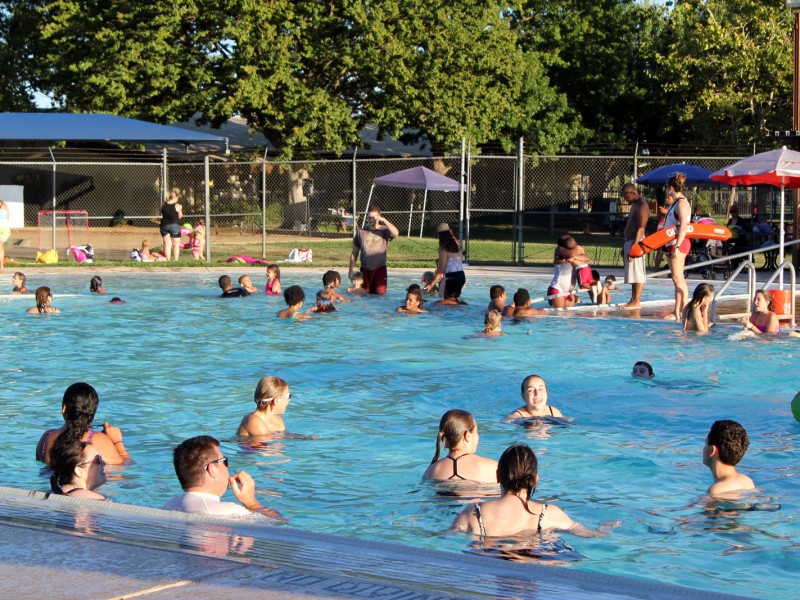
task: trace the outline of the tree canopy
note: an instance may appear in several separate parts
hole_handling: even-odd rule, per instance
[[[0,3],[0,109],[34,110],[34,92],[46,94],[61,110],[105,112],[164,123],[186,120],[199,111],[203,119],[217,125],[239,114],[277,146],[285,159],[321,150],[336,154],[359,143],[357,133],[368,122],[403,140],[426,140],[437,154],[456,147],[464,136],[477,144],[502,145],[507,151],[521,135],[530,151],[548,153],[612,143],[752,143],[761,140],[765,131],[790,127],[791,20],[782,0],[677,0],[672,7],[640,0],[480,0],[462,3],[442,0],[215,0],[184,0],[166,3],[152,0],[18,0]]]

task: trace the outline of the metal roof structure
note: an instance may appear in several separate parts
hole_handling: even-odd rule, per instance
[[[0,140],[17,141],[106,141],[135,142],[179,142],[187,144],[214,142],[227,144],[227,138],[206,133],[168,126],[107,114],[35,112],[28,113],[0,113]]]

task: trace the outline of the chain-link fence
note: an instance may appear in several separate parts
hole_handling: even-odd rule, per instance
[[[572,232],[597,264],[619,264],[620,235],[627,217],[627,207],[620,205],[619,192],[621,185],[661,165],[685,162],[716,170],[735,161],[738,157],[560,156],[457,156],[437,158],[349,159],[283,162],[268,160],[237,162],[212,158],[191,162],[145,154],[115,160],[75,161],[51,154],[48,158],[20,161],[0,160],[0,185],[21,188],[24,201],[24,225],[8,254],[26,257],[55,238],[39,231],[39,211],[87,211],[90,238],[98,258],[123,259],[146,239],[154,250],[160,246],[160,207],[168,189],[178,189],[185,223],[191,228],[207,218],[207,235],[215,261],[237,253],[267,258],[266,243],[285,236],[312,248],[315,243],[349,239],[364,220],[368,206],[377,206],[400,231],[401,262],[432,261],[436,251],[436,226],[447,221],[462,239],[466,258],[474,263],[550,264],[556,236]],[[741,215],[758,215],[771,222],[779,220],[778,190],[745,187],[734,194],[725,186],[686,190],[694,211],[724,221],[731,201],[737,205]],[[463,194],[413,182],[404,187],[375,184],[377,178],[421,167],[465,185]],[[663,188],[642,186],[642,192],[654,208]],[[789,201],[786,222],[793,222],[793,212]],[[336,252],[346,257],[348,251],[337,246]],[[65,244],[59,236],[55,245]]]

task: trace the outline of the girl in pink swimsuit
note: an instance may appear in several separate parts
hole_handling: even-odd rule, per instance
[[[753,304],[753,311],[749,317],[743,317],[741,321],[746,329],[754,333],[759,334],[768,333],[772,334],[780,332],[780,325],[778,317],[772,310],[773,308],[771,297],[765,290],[760,290],[755,293]]]

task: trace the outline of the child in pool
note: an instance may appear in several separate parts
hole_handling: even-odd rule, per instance
[[[267,273],[267,281],[265,291],[266,295],[280,295],[282,292],[280,278],[280,271],[278,265],[272,264],[267,267],[266,275]]]
[[[368,295],[367,291],[363,287],[364,279],[363,274],[359,271],[355,271],[351,279],[353,286],[347,289],[347,292],[352,295],[358,297],[364,297]]]
[[[484,329],[482,333],[476,334],[477,337],[498,337],[508,335],[501,330],[503,316],[501,312],[493,309],[486,312],[484,320]]]
[[[339,272],[332,270],[330,270],[323,274],[322,282],[325,289],[331,292],[332,296],[331,301],[350,302],[352,301],[338,293],[338,288],[341,284],[341,276]],[[330,313],[334,311],[326,311]],[[363,276],[362,278],[362,284],[363,282]]]
[[[251,294],[257,294],[257,288],[253,285],[250,275],[243,275],[238,278],[238,282],[241,288],[245,290]]]
[[[30,292],[26,286],[26,276],[21,272],[15,272],[12,276],[11,282],[13,286],[12,293],[19,294],[24,294]]]
[[[652,367],[649,362],[641,361],[637,361],[634,365],[632,369],[631,375],[633,378],[650,379],[654,378],[654,372]]]
[[[560,410],[548,404],[548,393],[545,381],[540,377],[536,375],[530,375],[524,379],[521,385],[521,394],[524,401],[525,405],[515,410],[507,419],[514,420],[519,418],[542,417],[548,416],[559,417],[564,417]]]
[[[743,457],[749,445],[749,440],[745,430],[738,422],[730,420],[718,420],[712,426],[706,438],[703,453],[703,462],[711,471],[713,478],[713,484],[708,488],[707,492],[711,497],[730,496],[742,491],[756,489],[753,481],[748,477],[737,472],[735,467]]]
[[[102,285],[102,278],[99,276],[93,276],[90,281],[90,292],[100,294],[104,294],[106,293]]]
[[[337,312],[338,308],[333,304],[334,300],[334,292],[329,288],[327,289],[319,290],[316,296],[316,305],[310,308],[306,312],[328,313]]]
[[[432,271],[427,271],[422,274],[421,281],[422,287],[427,289],[433,281],[435,277],[435,273]],[[439,294],[439,286],[437,285],[432,288],[429,293],[434,294]]]
[[[237,435],[244,436],[254,436],[285,431],[285,424],[281,416],[286,410],[291,399],[288,383],[279,377],[269,376],[261,379],[258,383],[254,393],[254,400],[256,404],[256,410],[244,416],[237,431]]]
[[[487,308],[487,312],[493,310],[499,311],[502,315],[505,309],[505,303],[507,298],[505,288],[500,285],[494,285],[490,287],[490,302]]]
[[[684,309],[683,316],[683,331],[692,331],[707,332],[712,325],[713,327],[713,322],[709,323],[709,319],[710,305],[714,298],[714,286],[706,283],[701,283],[696,287],[691,300]]]
[[[300,312],[305,299],[305,294],[301,287],[296,285],[292,285],[285,289],[283,293],[287,308],[283,309],[277,313],[278,318],[287,319],[306,319],[311,316]]]

